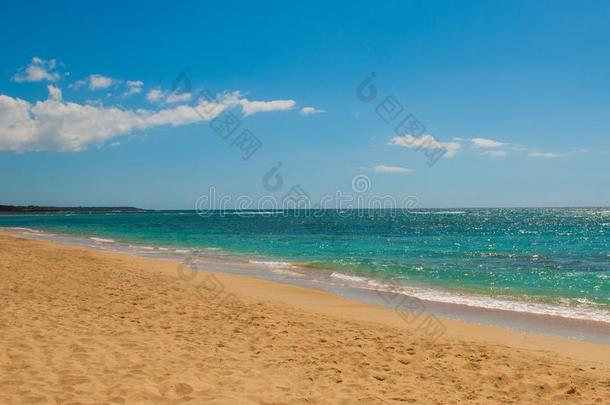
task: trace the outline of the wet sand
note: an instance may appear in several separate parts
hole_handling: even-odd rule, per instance
[[[498,327],[431,318],[411,323],[418,314],[403,313],[338,297],[330,293],[233,274],[194,272],[176,262],[142,258],[124,254],[108,253],[0,234],[0,403],[185,403],[358,403],[604,403],[610,396],[610,346],[557,337],[522,333]]]

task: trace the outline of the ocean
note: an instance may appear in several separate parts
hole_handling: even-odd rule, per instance
[[[100,213],[0,214],[0,226],[13,228],[37,236],[70,236],[110,251],[113,247],[162,256],[171,254],[186,261],[197,255],[257,264],[271,273],[295,275],[301,278],[312,276],[327,283],[371,290],[386,290],[416,297],[425,300],[498,310],[507,310],[610,323],[610,208],[541,208],[537,209],[472,209],[391,211],[387,210],[343,211],[241,211],[209,212],[202,216],[193,211],[162,211],[135,213]]]

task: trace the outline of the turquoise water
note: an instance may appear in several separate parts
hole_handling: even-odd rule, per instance
[[[145,213],[12,215],[0,215],[0,226],[31,228],[86,237],[108,238],[116,241],[157,247],[194,248],[218,248],[225,252],[245,255],[263,260],[283,261],[310,268],[323,269],[349,276],[399,280],[403,283],[492,297],[507,297],[523,301],[575,305],[585,304],[610,309],[610,209],[473,209],[469,210],[416,210],[408,212],[375,211],[259,212],[244,213],[230,212],[202,217],[191,211],[166,211]]]

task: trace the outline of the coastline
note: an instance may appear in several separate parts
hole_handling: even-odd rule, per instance
[[[405,400],[437,402],[541,401],[566,403],[603,401],[610,393],[610,353],[606,346],[558,337],[521,333],[503,328],[443,320],[446,332],[435,338],[407,323],[396,311],[366,304],[317,290],[227,273],[188,272],[176,262],[112,252],[103,252],[46,241],[37,241],[0,233],[0,267],[3,281],[0,337],[2,341],[0,395],[2,403],[60,400],[103,401],[122,403],[201,401],[216,403],[306,402],[313,403],[339,402],[355,398],[371,403]]]
[[[344,274],[324,269],[308,268],[271,258],[256,258],[224,252],[216,248],[205,248],[201,249],[151,246],[117,241],[105,237],[81,236],[59,233],[50,233],[46,230],[28,228],[10,227],[0,228],[0,232],[5,232],[23,237],[51,241],[93,249],[97,251],[125,253],[142,257],[159,258],[187,264],[198,270],[241,275],[323,291],[367,304],[400,310],[409,309],[409,305],[417,305],[422,314],[469,323],[496,326],[524,332],[564,337],[610,345],[610,312],[603,309],[578,313],[574,308],[560,307],[556,305],[472,295],[458,295],[454,292],[437,289],[426,289],[388,283],[378,280]]]
[[[340,289],[325,289],[325,284],[315,283],[294,284],[284,278],[264,278],[271,274],[263,269],[253,273],[253,268],[246,265],[245,270],[238,267],[242,263],[216,259],[212,256],[206,256],[202,268],[195,262],[187,260],[183,262],[172,256],[162,257],[146,255],[153,252],[148,246],[136,253],[132,250],[100,250],[63,241],[43,239],[43,243],[55,244],[61,247],[81,249],[109,257],[126,258],[145,265],[153,266],[155,270],[194,284],[201,283],[205,275],[211,274],[228,286],[229,292],[282,304],[300,306],[329,315],[346,315],[365,322],[378,322],[394,327],[404,327],[413,329],[414,326],[396,314],[406,311],[385,305],[383,299],[374,299],[379,296],[374,293],[367,296],[359,295],[357,299],[353,298],[353,292]],[[565,354],[567,349],[562,345],[575,343],[592,344],[597,349],[606,349],[610,343],[590,341],[554,334],[533,332],[494,324],[494,312],[499,312],[499,316],[526,317],[527,323],[536,322],[552,322],[554,317],[508,311],[496,311],[480,308],[469,308],[459,305],[440,303],[425,301],[426,308],[423,315],[436,314],[427,307],[437,305],[450,307],[444,312],[449,315],[455,315],[456,308],[464,310],[473,321],[466,321],[445,316],[439,318],[444,325],[448,325],[462,337],[475,340],[482,335],[492,339],[495,343],[511,345],[520,341],[525,349],[546,350],[550,344]],[[594,322],[595,327],[603,328],[603,336],[610,335],[610,325]],[[23,237],[0,229],[0,236]],[[563,318],[556,320],[560,325],[567,321],[581,322],[581,320],[567,320]],[[610,364],[610,350],[602,359]],[[344,308],[356,308],[348,314],[341,313]],[[601,359],[597,354],[590,357],[582,357],[594,360]],[[573,352],[574,357],[581,357],[581,351]],[[488,318],[486,323],[477,319],[482,317]],[[310,298],[307,300],[293,298],[302,296]],[[542,344],[531,343],[542,338]],[[24,237],[28,240],[39,241],[38,239]],[[591,326],[585,321],[585,327]]]

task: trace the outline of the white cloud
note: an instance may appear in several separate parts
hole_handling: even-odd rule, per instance
[[[16,82],[31,82],[48,81],[55,82],[59,80],[61,76],[56,70],[57,66],[57,61],[53,59],[46,61],[38,57],[33,57],[31,63],[24,68],[20,69],[20,71],[12,77],[12,80]]]
[[[145,117],[135,112],[121,110],[117,108],[101,108],[73,103],[65,103],[52,98],[32,104],[21,99],[0,95],[0,150],[21,152],[26,151],[54,150],[63,151],[76,151],[81,150],[92,144],[100,144],[114,136],[126,134],[135,129],[146,128]]]
[[[280,111],[293,109],[296,104],[295,100],[284,100],[262,101],[251,101],[245,98],[242,98],[237,101],[242,107],[243,114],[247,116],[260,112]]]
[[[501,150],[488,150],[486,151],[481,152],[482,157],[483,156],[498,157],[504,157],[508,155],[508,152]]]
[[[91,146],[100,145],[116,137],[129,134],[135,131],[162,126],[179,126],[194,123],[210,121],[227,109],[250,102],[240,98],[240,92],[226,93],[217,96],[215,101],[198,100],[194,105],[184,105],[158,110],[138,109],[132,110],[119,108],[115,106],[105,107],[100,104],[90,105],[61,101],[61,92],[56,86],[49,86],[49,99],[33,103],[20,99],[0,94],[0,151],[10,151],[17,152],[50,150],[55,151],[79,151]],[[255,111],[272,111],[269,105],[276,105],[274,101],[260,101],[256,106],[265,105]],[[245,107],[243,113],[247,116]]]
[[[142,81],[131,81],[127,80],[126,83],[127,90],[124,92],[122,96],[126,97],[131,95],[138,94],[142,92],[142,88],[144,84]]]
[[[408,135],[394,137],[389,141],[388,145],[399,146],[408,148],[427,149],[431,150],[440,149],[445,149],[444,157],[453,157],[458,153],[461,147],[461,144],[457,142],[439,142],[431,134],[424,135],[417,137],[407,134]]]
[[[62,97],[62,90],[57,87],[52,85],[48,85],[47,88],[49,92],[49,98],[56,101],[61,101]]]
[[[373,171],[380,173],[409,173],[413,171],[413,170],[408,168],[397,166],[377,165],[373,167]]]
[[[243,115],[248,116],[260,112],[266,112],[290,110],[297,104],[294,100],[251,101],[244,97],[240,91],[234,91],[230,92],[224,92],[217,96],[218,102],[229,107],[241,106]],[[175,92],[168,94],[158,87],[149,91],[146,97],[149,102],[154,103],[162,101],[169,103],[185,102],[191,100],[194,96],[190,93],[183,93]],[[205,97],[201,97],[197,100],[193,100],[189,105],[196,103],[205,102]]]
[[[154,103],[154,102],[175,103],[185,102],[192,100],[188,105],[192,105],[203,101],[209,101],[209,92],[207,97],[202,96],[195,99],[193,97],[193,93],[187,92],[171,92],[163,91],[158,87],[148,92],[147,97],[147,101]],[[225,92],[217,95],[217,99],[222,101],[222,103],[232,107],[240,105],[241,98],[241,94],[238,90],[233,92]]]
[[[509,145],[508,144],[490,139],[482,138],[475,138],[471,139],[473,149],[474,148],[496,148],[501,147]]]
[[[532,152],[528,154],[529,157],[540,158],[554,158],[566,156],[564,154],[549,152]]]
[[[89,90],[93,91],[106,89],[112,86],[116,87],[119,86],[124,86],[125,90],[119,97],[128,97],[132,95],[142,93],[144,84],[141,80],[121,80],[98,74],[92,74],[82,79],[77,81],[70,85],[69,88],[78,89],[86,86]],[[112,94],[108,92],[107,96],[112,96]]]
[[[172,92],[166,97],[165,101],[168,103],[172,103],[185,102],[190,100],[192,96],[191,93],[185,92]]]
[[[158,87],[151,90],[147,93],[146,97],[149,102],[154,103],[159,102],[163,95],[163,92]]]
[[[86,86],[92,91],[103,89],[105,89],[120,81],[102,75],[96,74],[92,74],[82,79],[75,82],[68,87],[78,89],[84,86]]]
[[[114,80],[112,78],[97,74],[92,74],[87,77],[88,85],[89,89],[93,91],[95,90],[108,88],[113,84]]]
[[[317,109],[313,107],[304,107],[300,110],[300,114],[304,116],[315,114],[323,113],[326,111],[319,109]]]

